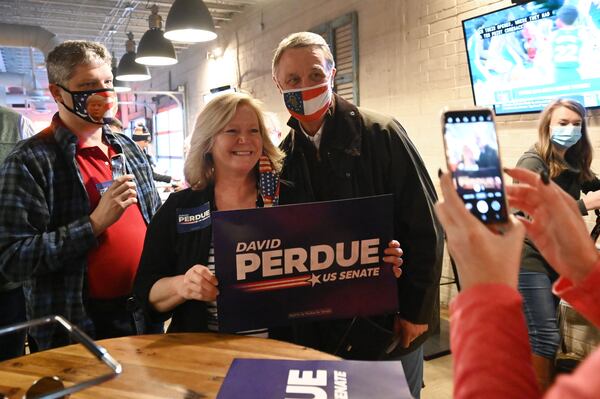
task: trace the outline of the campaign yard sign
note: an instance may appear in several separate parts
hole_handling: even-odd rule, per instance
[[[346,360],[334,361],[286,360],[264,359],[234,359],[218,394],[217,399],[311,399],[412,399],[400,360],[399,361],[350,361]]]
[[[219,331],[234,332],[287,324],[295,320],[312,320],[377,315],[396,312],[398,306],[397,285],[391,265],[383,263],[383,251],[392,237],[392,194],[355,199],[220,212],[213,212],[213,239],[215,251],[215,273],[219,282],[217,302]]]

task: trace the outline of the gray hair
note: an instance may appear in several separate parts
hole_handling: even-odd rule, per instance
[[[272,74],[275,76],[281,58],[285,50],[293,48],[316,47],[320,48],[323,52],[326,61],[328,72],[329,72],[335,67],[335,62],[331,51],[328,44],[321,35],[311,32],[298,32],[289,35],[280,42],[275,52],[272,62]]]
[[[74,40],[70,41],[66,41],[54,48],[48,55],[46,59],[49,83],[58,84],[65,86],[73,76],[75,69],[78,65],[101,65],[106,64],[111,65],[112,58],[106,47],[100,43],[80,40]]]

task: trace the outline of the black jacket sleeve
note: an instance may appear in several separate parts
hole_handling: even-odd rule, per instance
[[[443,256],[443,232],[434,212],[434,204],[437,198],[433,185],[423,162],[416,149],[403,128],[397,121],[393,120],[389,125],[391,158],[389,174],[392,178],[390,182],[395,197],[394,214],[395,235],[399,241],[404,252],[403,276],[398,280],[399,290],[399,312],[401,317],[413,323],[426,324],[431,323],[434,317],[433,313],[438,299]]]
[[[142,255],[135,279],[133,288],[133,292],[139,305],[141,306],[147,316],[154,322],[168,320],[171,316],[171,312],[167,312],[163,313],[157,312],[149,302],[149,294],[152,287],[157,281],[163,278],[173,276],[177,274],[177,269],[175,264],[176,260],[174,237],[175,225],[174,221],[176,208],[174,204],[175,200],[169,197],[153,218],[147,229]]]

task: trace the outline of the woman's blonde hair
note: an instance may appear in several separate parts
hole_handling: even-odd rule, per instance
[[[552,145],[550,127],[552,116],[555,110],[561,107],[564,107],[578,114],[581,118],[581,132],[582,136],[580,140],[566,151],[564,159],[568,164],[579,169],[578,181],[582,182],[593,179],[595,177],[591,169],[591,165],[593,153],[587,130],[586,115],[586,110],[579,102],[568,99],[557,99],[549,104],[544,110],[540,117],[538,129],[538,142],[535,147],[537,152],[548,166],[550,178],[554,178],[567,168],[567,166],[560,156],[556,147]]]
[[[271,161],[276,172],[281,171],[284,155],[272,142],[269,137],[265,123],[261,103],[247,94],[235,92],[220,95],[209,102],[198,116],[191,139],[189,151],[184,166],[184,172],[186,180],[194,190],[201,190],[214,182],[214,164],[211,153],[214,143],[214,139],[234,116],[238,107],[242,105],[250,106],[256,112],[263,143],[263,152]]]

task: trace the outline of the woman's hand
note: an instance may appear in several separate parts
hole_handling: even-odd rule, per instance
[[[178,277],[176,290],[178,295],[187,300],[214,301],[219,293],[217,288],[218,282],[213,273],[205,266],[198,264],[196,264],[189,269],[184,275]]]
[[[522,220],[529,236],[543,256],[559,274],[568,278],[576,283],[580,281],[589,273],[599,260],[599,255],[591,239],[584,221],[574,200],[556,184],[528,170],[516,168],[505,170],[507,174],[520,182],[520,184],[507,186],[507,196],[511,206],[519,209],[529,214],[530,220]]]
[[[586,210],[590,211],[591,210],[600,209],[600,190],[596,191],[592,191],[585,194],[581,198],[585,204]]]
[[[393,272],[396,278],[398,278],[402,275],[402,271],[400,267],[403,263],[402,257],[403,253],[402,249],[400,248],[400,244],[397,240],[393,240],[388,243],[388,247],[384,250],[384,254],[383,261],[386,263],[391,264],[393,268]]]
[[[517,287],[519,268],[522,248],[525,232],[524,226],[513,216],[509,217],[508,228],[503,234],[493,232],[467,210],[463,202],[459,197],[449,174],[444,172],[440,179],[441,187],[444,199],[436,204],[436,212],[446,232],[449,252],[456,262],[462,288],[467,289],[478,284],[491,283],[503,283],[515,288]]]

